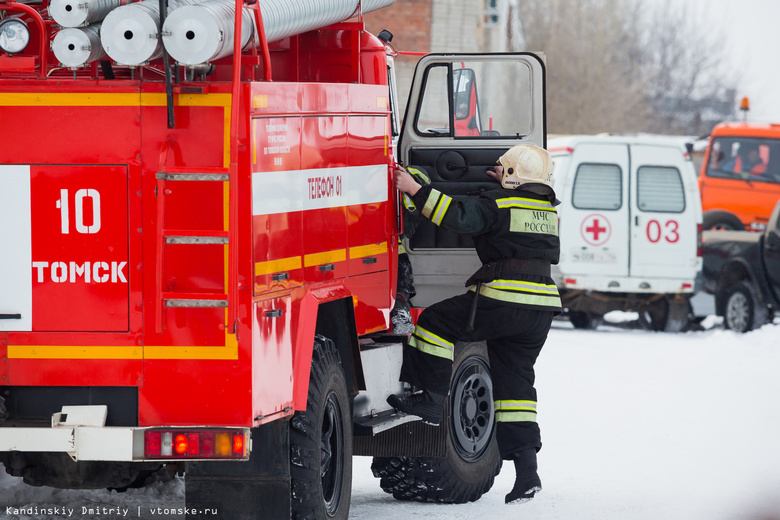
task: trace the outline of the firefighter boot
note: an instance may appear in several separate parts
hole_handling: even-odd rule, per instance
[[[505,504],[513,503],[520,504],[531,500],[535,495],[541,491],[541,482],[537,472],[536,448],[530,448],[517,453],[514,458],[514,462],[516,471],[516,480],[511,492],[505,496]]]
[[[397,410],[405,414],[417,416],[421,418],[423,423],[435,426],[440,425],[446,399],[446,395],[431,392],[423,390],[402,398],[394,394],[387,397],[387,402]]]
[[[412,320],[409,302],[400,294],[398,294],[390,315],[391,319],[393,333],[400,335],[408,335],[412,333],[414,329],[414,325],[412,324]]]

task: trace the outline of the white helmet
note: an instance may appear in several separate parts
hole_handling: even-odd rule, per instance
[[[502,186],[507,189],[513,189],[527,183],[541,183],[551,187],[553,165],[550,155],[545,149],[529,144],[518,144],[511,148],[499,158],[498,162],[503,168]]]

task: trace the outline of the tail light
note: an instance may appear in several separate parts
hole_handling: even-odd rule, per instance
[[[248,430],[218,430],[200,429],[196,430],[178,429],[151,429],[144,432],[144,452],[145,458],[160,459],[244,459],[248,457]]]

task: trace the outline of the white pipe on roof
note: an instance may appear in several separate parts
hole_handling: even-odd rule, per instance
[[[234,0],[207,0],[204,2],[175,9],[167,18],[163,28],[163,42],[168,53],[179,63],[185,65],[195,65],[215,60],[232,54],[235,5]],[[267,41],[271,42],[347,20],[357,14],[358,0],[259,0]],[[257,44],[253,13],[245,7],[243,15],[242,37],[241,48]],[[394,4],[397,0],[362,0],[362,12],[367,13]]]

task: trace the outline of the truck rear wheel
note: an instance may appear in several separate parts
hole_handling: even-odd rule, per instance
[[[666,297],[651,303],[639,311],[639,320],[643,327],[649,330],[667,332],[681,332],[689,325],[690,307],[690,302],[686,299],[678,299],[671,297]]]
[[[745,230],[745,226],[740,220],[740,219],[731,213],[724,211],[709,211],[704,213],[703,218],[703,230]]]
[[[570,321],[576,329],[581,329],[594,330],[603,322],[601,317],[592,315],[582,311],[569,311],[568,313]]]
[[[469,343],[462,346],[456,356],[450,394],[441,427],[448,428],[445,458],[419,457],[374,457],[371,469],[375,476],[380,478],[380,485],[384,491],[393,495],[395,499],[445,503],[463,503],[477,500],[492,487],[495,477],[502,467],[495,436],[495,422],[491,381],[485,343]]]
[[[346,520],[349,512],[352,476],[352,418],[345,377],[339,354],[331,340],[321,336],[316,336],[313,351],[308,398],[306,411],[295,413],[291,421],[290,440],[291,503],[292,519],[325,519]]]
[[[737,332],[743,333],[760,327],[768,322],[769,316],[768,308],[762,302],[752,284],[745,281],[736,284],[729,289],[726,294],[726,300],[724,312],[724,325],[728,328]]]

